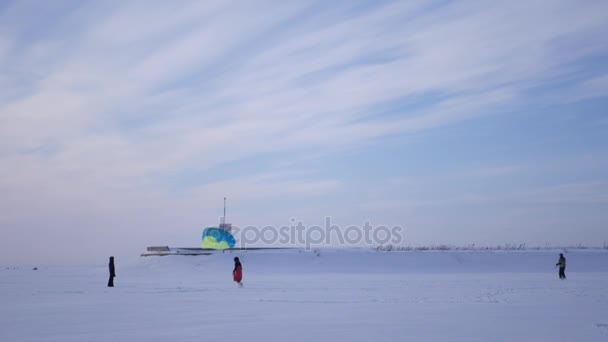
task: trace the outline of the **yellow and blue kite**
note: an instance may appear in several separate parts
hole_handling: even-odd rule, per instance
[[[207,249],[215,249],[219,250],[231,248],[235,248],[234,247],[236,243],[235,239],[230,232],[216,227],[209,227],[205,228],[202,234],[202,248]]]

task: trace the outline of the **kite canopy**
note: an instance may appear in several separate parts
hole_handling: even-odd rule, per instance
[[[209,227],[204,229],[202,236],[202,248],[209,249],[216,249],[220,250],[223,249],[234,248],[236,242],[234,237],[227,231],[219,228],[213,227]]]

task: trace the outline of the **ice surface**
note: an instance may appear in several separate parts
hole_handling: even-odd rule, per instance
[[[320,257],[305,251],[267,251],[220,253],[208,256],[182,256],[148,257],[127,265],[116,259],[116,288],[106,288],[108,267],[72,268],[0,268],[0,341],[276,341],[504,341],[608,341],[608,251],[572,251],[568,253],[567,281],[559,281],[555,266],[559,251],[447,252],[380,252],[359,250],[321,251]],[[231,277],[233,256],[240,256],[244,269],[244,289],[237,288]]]

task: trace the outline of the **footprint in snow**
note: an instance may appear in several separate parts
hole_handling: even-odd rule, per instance
[[[595,326],[603,331],[603,332],[608,333],[608,324],[606,323],[595,323]]]

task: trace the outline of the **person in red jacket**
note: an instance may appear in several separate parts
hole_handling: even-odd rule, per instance
[[[234,258],[235,266],[233,272],[233,279],[236,283],[237,281],[238,286],[241,287],[243,286],[242,281],[242,266],[240,261],[238,257],[236,257]]]

